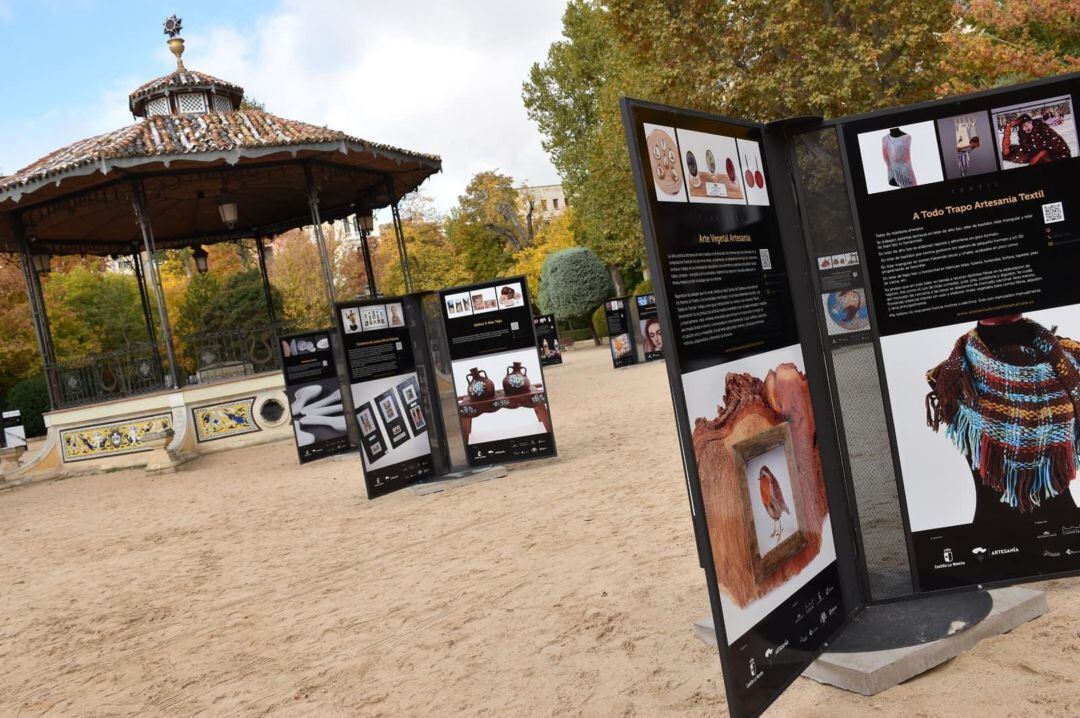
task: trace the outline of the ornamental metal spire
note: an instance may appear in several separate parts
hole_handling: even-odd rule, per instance
[[[184,40],[179,36],[182,30],[182,19],[173,14],[164,21],[163,26],[164,33],[170,37],[167,43],[171,51],[176,58],[178,71],[184,71],[185,69],[182,59],[182,55],[184,51]]]

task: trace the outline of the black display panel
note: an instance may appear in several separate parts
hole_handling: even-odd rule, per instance
[[[667,332],[663,339],[695,529],[709,591],[730,712],[736,716],[758,716],[812,661],[846,620],[831,511],[819,447],[819,425],[828,433],[831,416],[818,423],[817,401],[811,397],[806,365],[820,366],[819,357],[803,357],[772,187],[791,181],[783,168],[772,171],[762,126],[624,99],[623,111],[659,318]]]
[[[0,413],[0,448],[13,448],[22,446],[26,446],[25,429],[22,423],[20,410],[10,410]]]
[[[345,352],[349,383],[359,430],[364,477],[369,500],[435,475],[435,471],[428,429],[429,416],[422,383],[418,378],[418,364],[410,331],[418,319],[409,315],[411,305],[400,297],[337,303],[338,326]]]
[[[284,377],[285,391],[291,414],[299,461],[304,463],[348,451],[350,447],[339,379],[336,371],[331,341],[331,329],[281,336],[279,345]]]
[[[562,364],[562,349],[559,339],[555,315],[549,314],[534,317],[534,330],[536,334],[537,346],[543,366]]]
[[[1080,285],[1073,276],[1080,263],[1080,158],[1075,113],[1080,80],[1073,76],[839,121],[877,337],[879,358],[917,588],[926,591],[1033,578],[1080,571],[1080,482],[1074,481],[1079,454],[1076,425],[1080,399]]]
[[[469,465],[477,466],[554,456],[556,449],[549,408],[526,283],[523,276],[444,290],[439,293],[439,302],[445,325],[451,372],[457,397],[458,415]]]
[[[636,346],[630,313],[631,309],[626,296],[605,301],[605,318],[609,341],[609,345],[613,366],[617,368],[637,363]]]
[[[642,353],[642,358],[647,362],[663,358],[663,334],[656,305],[655,295],[651,294],[634,296],[634,303],[636,307],[637,335],[637,341]]]

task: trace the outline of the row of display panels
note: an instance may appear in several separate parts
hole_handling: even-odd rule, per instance
[[[554,456],[556,449],[540,355],[526,285],[521,277],[444,290],[438,293],[437,316],[428,316],[419,295],[343,302],[336,305],[337,328],[282,337],[282,358],[299,459],[301,463],[352,450],[348,429],[355,426],[368,496],[372,498],[464,466],[455,466],[446,451],[448,430],[441,418],[438,374],[451,389],[467,467]],[[340,342],[345,376],[338,377],[333,342]],[[342,397],[342,378],[349,394]]]

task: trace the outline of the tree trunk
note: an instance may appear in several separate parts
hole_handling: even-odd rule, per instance
[[[612,279],[616,292],[616,296],[621,297],[626,296],[627,293],[620,270],[615,264],[608,264],[608,269]]]

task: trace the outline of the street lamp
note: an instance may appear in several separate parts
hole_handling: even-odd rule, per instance
[[[221,219],[227,228],[234,229],[238,220],[238,214],[237,205],[227,193],[223,193],[219,199],[218,208]]]
[[[52,257],[51,253],[44,251],[43,252],[31,254],[31,258],[34,270],[39,274],[49,274],[51,270],[51,263]]]
[[[374,228],[374,220],[372,212],[369,211],[365,214],[356,214],[357,225],[360,231],[366,234],[368,234],[372,232]]]
[[[195,245],[192,249],[192,255],[196,265],[197,271],[201,274],[205,274],[208,270],[208,252],[200,245]]]

